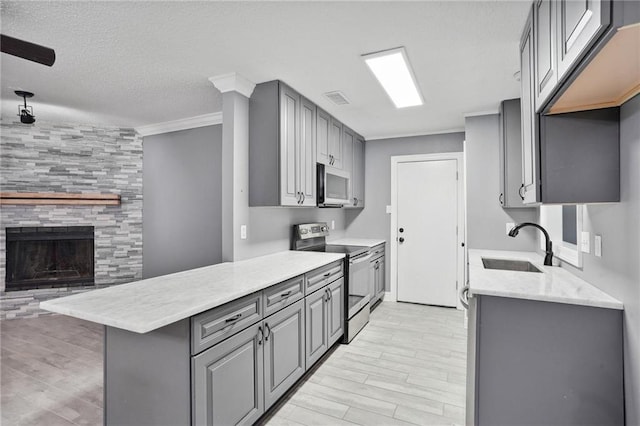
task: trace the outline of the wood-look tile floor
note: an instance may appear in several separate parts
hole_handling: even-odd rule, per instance
[[[348,345],[340,345],[268,420],[268,425],[334,425],[349,424],[372,425],[447,425],[464,423],[466,356],[466,331],[463,326],[463,312],[453,309],[385,302],[373,312],[368,326]],[[0,374],[0,425],[102,425],[102,397],[103,383],[102,360],[103,326],[63,316],[45,316],[40,318],[8,320],[0,324],[1,363]]]
[[[340,345],[308,379],[302,384],[267,422],[268,426],[289,425],[463,425],[465,415],[466,369],[466,332],[463,312],[453,309],[402,303],[383,302],[371,315],[370,324],[348,345]]]

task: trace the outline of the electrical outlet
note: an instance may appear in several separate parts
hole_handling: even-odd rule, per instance
[[[597,258],[602,256],[602,239],[601,235],[595,235],[594,238],[594,254]]]
[[[506,234],[508,235],[510,231],[514,226],[515,228],[515,223],[509,222],[507,222],[506,225]]]
[[[590,253],[590,234],[589,232],[583,231],[581,234],[581,251],[585,253]]]
[[[331,220],[331,229],[334,230],[335,230],[335,220]]]
[[[247,226],[245,225],[241,225],[240,230],[240,238],[243,239],[247,239]]]

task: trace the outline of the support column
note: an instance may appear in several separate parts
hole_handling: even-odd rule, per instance
[[[248,180],[249,112],[249,100],[255,85],[243,77],[235,73],[208,78],[223,95],[222,140],[222,160],[221,164],[222,184],[222,262],[241,260],[242,246],[247,240],[241,238],[241,227],[248,227],[249,215],[248,190]]]

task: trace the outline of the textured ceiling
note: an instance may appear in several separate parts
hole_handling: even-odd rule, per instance
[[[221,96],[207,78],[235,71],[256,83],[281,79],[368,138],[441,132],[464,127],[464,114],[497,109],[500,100],[519,96],[519,84],[512,76],[519,69],[518,46],[530,1],[406,2],[106,2],[13,2],[1,1],[1,33],[54,48],[58,58],[52,68],[1,54],[2,115],[16,115],[19,101],[12,90],[21,89],[36,92],[31,103],[38,119],[139,126],[221,111]],[[396,110],[360,58],[361,54],[401,46],[405,47],[426,102],[424,106]],[[336,107],[322,95],[325,91],[342,90],[352,103]]]

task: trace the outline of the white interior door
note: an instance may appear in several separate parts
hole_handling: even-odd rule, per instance
[[[458,161],[454,159],[400,162],[397,166],[396,192],[397,196],[397,283],[397,300],[408,302],[454,307],[457,303],[457,292],[456,283],[459,270],[457,229],[460,218],[459,209]]]

